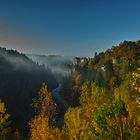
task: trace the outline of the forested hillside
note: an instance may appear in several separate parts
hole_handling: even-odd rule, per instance
[[[2,60],[1,74],[2,78],[0,87],[1,91],[2,101],[0,101],[0,116],[2,121],[0,121],[0,139],[8,139],[12,135],[11,139],[18,140],[22,139],[39,140],[140,140],[140,41],[133,42],[131,41],[125,41],[116,46],[114,46],[106,51],[99,53],[95,53],[94,58],[88,58],[84,57],[82,58],[76,57],[71,66],[71,73],[68,75],[62,75],[58,88],[55,91],[56,96],[58,93],[69,106],[68,110],[63,110],[63,107],[57,105],[54,96],[54,93],[50,91],[54,87],[56,87],[56,83],[51,73],[46,70],[41,66],[39,66],[22,54],[15,52],[2,49],[5,52],[10,56],[9,54],[14,54],[28,62],[28,69],[24,70],[23,63],[21,66],[19,61],[16,63],[20,66],[13,66],[13,62],[7,60],[2,56],[3,62]],[[17,120],[27,122],[23,124],[28,124],[29,129],[24,137],[22,130],[11,132],[9,131],[10,127],[9,120],[11,120],[17,124]],[[32,102],[32,110],[28,109],[28,105]],[[12,124],[18,129],[18,125]],[[42,88],[40,85],[44,82],[47,84],[42,84]],[[13,117],[9,118],[9,113]],[[6,112],[5,108],[9,108]],[[60,120],[57,119],[59,115]],[[33,114],[31,119],[31,114]]]
[[[27,121],[29,121],[34,113],[33,112],[30,105],[32,102],[32,98],[34,98],[39,90],[43,82],[47,83],[50,90],[56,87],[57,85],[56,81],[50,70],[45,69],[43,66],[38,65],[23,54],[20,53],[14,50],[8,50],[4,48],[0,48],[0,99],[1,99],[5,102],[7,110],[11,117],[12,122],[11,123],[12,127],[22,129],[26,129],[27,125]]]
[[[53,119],[58,114],[54,114],[55,110],[54,102],[49,95],[46,87],[44,85],[41,89],[38,98],[35,103],[38,104],[40,100],[40,97],[44,96],[47,98],[42,98],[43,105],[39,106],[39,111],[31,122],[30,125],[30,139],[37,140],[39,139],[44,140],[46,139],[51,140],[113,140],[140,140],[140,74],[140,45],[139,41],[135,42],[125,41],[119,45],[113,47],[105,52],[95,53],[94,58],[75,58],[76,62],[73,64],[72,71],[71,75],[63,77],[61,90],[61,94],[63,97],[71,106],[67,111],[64,117],[64,123],[62,128],[58,128],[55,124]],[[52,104],[50,104],[51,112],[47,108],[43,110],[45,104],[46,108],[51,99]],[[40,125],[43,123],[45,125]]]
[[[75,62],[72,68],[72,72],[71,76],[64,77],[62,86],[63,86],[62,90],[62,94],[67,101],[71,103],[71,105],[76,105],[78,102],[78,98],[80,94],[81,85],[87,80],[91,82],[96,82],[98,86],[103,87],[109,90],[109,92],[113,92],[115,88],[119,87],[128,73],[133,71],[140,67],[140,41],[135,42],[129,41],[125,41],[116,46],[111,47],[113,48],[106,50],[108,51],[98,53],[98,55],[96,51],[93,58],[85,58],[87,57],[79,58],[75,58]]]

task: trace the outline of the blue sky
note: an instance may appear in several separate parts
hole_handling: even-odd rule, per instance
[[[0,0],[0,45],[9,48],[13,48],[26,53],[51,54],[55,54],[73,56],[92,56],[95,51],[100,52],[112,47],[125,40],[136,40],[140,39],[140,7],[139,9],[140,1],[138,0]]]

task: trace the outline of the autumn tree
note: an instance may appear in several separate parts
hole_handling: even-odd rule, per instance
[[[10,126],[9,128],[10,123],[9,118],[10,116],[7,112],[6,114],[6,110],[4,102],[3,103],[0,99],[0,140],[6,140],[10,131]]]
[[[127,124],[127,122],[128,112],[125,104],[120,97],[117,101],[113,100],[107,105],[103,105],[97,109],[97,110],[93,115],[93,125],[91,122],[90,127],[92,130],[93,138],[96,139],[106,140],[106,139],[110,140],[114,139],[115,140],[127,140],[128,136],[129,136],[130,139],[130,133]]]
[[[96,83],[85,82],[82,86],[81,90],[80,103],[81,104],[80,106],[75,108],[71,108],[66,112],[65,117],[65,121],[64,130],[63,130],[67,140],[80,140],[89,139],[93,140],[92,134],[92,130],[90,129],[89,128],[89,124],[92,124],[93,118],[93,114],[102,103],[105,99],[104,104],[106,104],[108,100],[106,97],[105,91],[104,89],[97,86]]]
[[[58,130],[54,128],[55,123],[56,111],[56,104],[55,104],[51,93],[48,91],[47,86],[48,85],[43,84],[41,90],[40,90],[38,95],[38,99],[34,99],[33,102],[33,106],[35,110],[36,114],[35,118],[30,122],[31,136],[31,140],[59,140],[61,136],[61,135]]]
[[[139,139],[140,137],[140,128],[139,130],[140,126],[140,109],[139,105],[140,107],[140,101],[139,103],[140,97],[139,91],[140,85],[140,80],[139,69],[133,72],[128,74],[120,86],[120,87],[116,89],[114,94],[116,99],[119,98],[120,95],[122,99],[125,103],[127,107],[129,113],[129,117],[127,119],[127,124],[129,128],[133,134],[133,139]]]

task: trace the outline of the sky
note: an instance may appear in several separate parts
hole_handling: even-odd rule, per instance
[[[21,52],[27,53],[44,54],[71,56],[92,56],[96,52],[100,52],[110,48],[115,45],[116,45],[125,40],[130,40],[134,41],[140,39],[140,7],[139,9],[140,1],[138,0],[0,0],[0,46],[15,49]]]

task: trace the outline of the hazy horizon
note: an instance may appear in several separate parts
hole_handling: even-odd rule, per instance
[[[112,47],[112,46],[117,45],[125,40],[140,40],[140,19],[138,18],[140,13],[139,5],[140,3],[138,0],[123,0],[125,1],[117,0],[119,1],[110,0],[106,2],[101,0],[61,0],[57,0],[35,1],[31,0],[29,1],[25,0],[17,1],[19,0],[14,0],[11,2],[7,0],[0,0],[0,46],[15,49],[21,52],[25,53],[29,53],[45,55],[77,56],[92,57],[95,51],[100,52]]]

